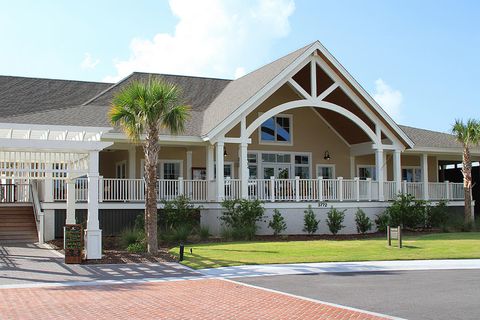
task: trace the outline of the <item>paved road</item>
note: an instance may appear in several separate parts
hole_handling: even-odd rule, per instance
[[[237,278],[236,281],[338,304],[409,319],[480,319],[480,270],[436,270],[434,271],[394,271],[355,273],[340,273],[301,275],[292,275],[244,278]]]

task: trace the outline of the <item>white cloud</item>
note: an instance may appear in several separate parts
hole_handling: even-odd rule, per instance
[[[98,59],[93,59],[91,54],[89,53],[85,53],[84,56],[84,58],[80,65],[82,69],[94,69],[100,62],[100,60]]]
[[[234,76],[239,76],[246,72],[242,66],[248,63],[259,63],[261,58],[265,56],[273,41],[289,34],[290,30],[289,19],[295,9],[294,0],[257,0],[235,1],[208,0],[202,1],[175,0],[169,0],[171,12],[179,19],[173,34],[163,33],[158,33],[151,39],[134,38],[130,44],[131,55],[127,60],[117,59],[114,62],[117,74],[108,76],[103,80],[110,81],[116,81],[135,71],[196,75],[230,78]]]
[[[401,109],[402,105],[403,97],[402,93],[398,90],[396,90],[389,86],[383,79],[380,78],[375,81],[376,88],[373,97],[382,108],[396,121],[401,120],[402,118]]]

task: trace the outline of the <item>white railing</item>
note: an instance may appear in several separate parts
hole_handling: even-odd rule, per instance
[[[379,183],[370,179],[363,180],[357,179],[344,179],[340,177],[336,179],[324,179],[320,177],[316,179],[301,179],[297,177],[293,179],[248,179],[248,198],[267,202],[282,201],[289,202],[312,201],[379,201]],[[197,180],[185,180],[180,178],[171,180],[162,179],[157,181],[158,195],[158,200],[172,200],[181,195],[185,195],[194,202],[216,201],[215,181]],[[144,202],[146,187],[143,179],[127,179],[99,178],[99,201],[126,202]],[[428,190],[424,191],[425,184],[421,182],[409,182],[403,181],[400,186],[403,193],[408,193],[420,200],[424,199],[426,191],[429,200],[436,201],[444,199],[449,200],[459,200],[463,199],[464,192],[462,183],[440,183],[432,182],[427,185]],[[227,178],[224,185],[225,199],[241,199],[241,180]],[[18,201],[29,201],[29,184],[23,185],[19,184],[10,189],[4,188],[4,196],[14,198]],[[80,178],[75,180],[75,192],[76,202],[88,201],[88,178]],[[395,181],[383,182],[384,201],[392,201],[398,196],[398,188]],[[54,180],[54,201],[66,201],[66,180]]]
[[[30,183],[30,194],[29,196],[32,203],[33,211],[34,213],[38,239],[39,243],[42,244],[44,243],[44,225],[45,223],[44,218],[45,216],[43,211],[42,211],[38,195],[38,191],[36,183]]]

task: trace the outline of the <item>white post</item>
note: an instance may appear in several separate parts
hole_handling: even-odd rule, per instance
[[[372,199],[372,179],[370,178],[366,178],[368,185],[367,194],[368,192],[368,201],[371,201]]]
[[[85,241],[86,259],[101,259],[102,255],[102,232],[99,228],[98,207],[98,198],[99,192],[98,188],[99,182],[99,151],[89,151],[89,158],[88,186],[88,202],[87,206],[88,210],[87,223],[87,228],[85,231]]]
[[[354,177],[355,185],[355,193],[357,203],[359,200],[360,202],[360,181],[359,177]]]
[[[300,178],[299,176],[295,176],[295,201],[298,202],[300,201]]]
[[[383,159],[384,161],[383,153],[383,149],[377,149],[375,154],[376,166],[376,176],[378,183],[378,195],[379,201],[384,201],[384,180]]]
[[[74,224],[76,223],[75,210],[76,197],[75,186],[75,181],[70,179],[69,178],[66,182],[67,193],[66,196],[67,197],[66,202],[66,224]]]
[[[429,200],[428,178],[428,155],[426,154],[422,154],[421,159],[422,183],[423,181],[423,200]]]
[[[189,149],[186,153],[186,162],[187,176],[187,180],[192,180],[192,158],[193,152],[190,150]]]
[[[223,141],[219,141],[218,143],[217,141],[216,154],[216,177],[217,193],[216,197],[218,202],[219,202],[223,201],[224,197],[225,186],[224,185],[224,143]]]
[[[339,201],[343,201],[343,177],[338,177],[339,183],[339,188],[338,193]]]
[[[178,196],[184,195],[184,181],[183,177],[179,177],[178,180]]]
[[[247,143],[242,142],[239,146],[239,177],[241,181],[241,198],[246,199],[248,198],[248,181],[249,177],[248,162],[247,157],[248,147]]]
[[[136,176],[136,146],[131,146],[128,150],[128,176],[130,179],[134,179]]]
[[[323,201],[323,176],[319,176],[317,179],[318,187],[318,197],[319,201]]]
[[[44,192],[44,196],[43,198],[44,202],[54,202],[54,187],[53,183],[52,172],[46,172],[45,176],[44,185],[44,189],[43,187]]]
[[[214,197],[215,191],[215,187],[213,183],[214,177],[214,145],[208,144],[206,147],[206,176],[208,192],[208,200],[210,201],[215,200],[215,195]]]
[[[351,179],[354,179],[356,174],[355,171],[355,156],[350,156],[350,175]]]
[[[446,180],[445,183],[445,188],[446,200],[450,200],[450,185],[448,180]]]
[[[395,150],[394,152],[393,165],[393,169],[395,185],[395,190],[397,194],[402,192],[401,191],[401,150]]]
[[[275,202],[275,178],[276,177],[272,176],[270,178],[270,198],[271,202]]]
[[[404,179],[402,185],[403,185],[402,189],[402,193],[405,194],[407,194],[407,181],[405,180]]]

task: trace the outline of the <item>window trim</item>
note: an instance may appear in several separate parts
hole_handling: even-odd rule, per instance
[[[325,167],[332,168],[332,179],[336,179],[336,165],[334,164],[327,164],[317,163],[316,166],[316,170],[317,178],[320,177],[319,170],[320,167]]]
[[[407,169],[422,170],[421,166],[401,166],[401,171],[403,171],[403,169]],[[411,181],[416,183],[423,182],[422,177],[423,179],[423,174],[421,174],[421,176],[420,181]],[[401,172],[402,176],[402,181],[404,180],[403,177],[403,172]],[[413,177],[415,177],[415,171],[413,174]]]
[[[232,178],[231,176],[230,179],[235,179],[235,168],[234,161],[224,161],[224,168],[227,164],[228,165],[231,167]],[[214,179],[216,179],[216,161],[214,161]],[[226,178],[224,175],[224,179]]]
[[[309,160],[308,169],[309,167],[309,176],[312,177],[312,173],[313,157],[312,152],[303,152],[289,151],[267,150],[250,150],[249,148],[248,153],[256,153],[257,155],[257,176],[259,173],[263,173],[263,168],[262,153],[283,154],[287,154],[291,155],[290,164],[291,168],[290,169],[292,173],[294,173],[295,163],[295,156],[297,155],[304,156],[308,156]],[[260,179],[259,177],[263,176],[263,174],[256,178]],[[302,166],[308,166],[306,165],[299,165]]]
[[[123,160],[115,162],[115,178],[120,179],[127,179],[128,175],[128,173],[127,160]],[[125,170],[124,174],[125,178],[119,177],[118,178],[117,171],[118,167],[124,166],[123,165],[125,166]]]
[[[293,133],[293,114],[277,114],[272,117],[282,117],[289,118],[290,120],[290,141],[283,142],[281,141],[266,141],[262,140],[261,133],[262,124],[258,127],[257,132],[258,130],[258,144],[261,145],[280,145],[293,146],[293,138],[294,140]],[[260,113],[259,111],[258,116],[261,116],[264,112]]]
[[[175,159],[160,159],[158,162],[158,166],[162,167],[164,163],[180,163],[180,173],[181,174],[178,176],[183,178],[183,160]],[[145,159],[141,159],[140,162],[140,176],[143,180],[144,179],[145,161]],[[164,174],[163,170],[160,170],[159,179],[164,179]]]

